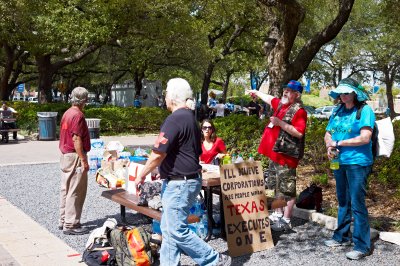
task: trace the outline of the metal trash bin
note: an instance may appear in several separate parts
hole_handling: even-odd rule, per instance
[[[39,140],[55,140],[56,138],[56,122],[58,113],[56,112],[39,112],[37,113],[39,124]]]
[[[88,118],[87,117],[86,122],[88,126],[90,137],[90,139],[98,139],[100,136],[100,123],[101,119],[96,119]]]

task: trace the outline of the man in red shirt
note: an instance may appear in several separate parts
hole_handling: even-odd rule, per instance
[[[89,131],[82,111],[88,99],[88,91],[82,87],[75,87],[71,94],[71,101],[72,105],[64,114],[61,120],[60,129],[60,135],[59,148],[62,154],[60,160],[60,165],[62,173],[61,181],[60,204],[60,213],[59,228],[64,234],[71,235],[78,235],[85,234],[89,232],[88,228],[82,226],[80,223],[81,214],[87,191],[87,175],[89,168],[87,154],[91,149]]]
[[[292,80],[284,86],[283,93],[281,99],[253,90],[246,92],[256,95],[274,109],[274,112],[270,119],[269,123],[265,129],[258,149],[259,153],[267,156],[270,160],[269,166],[267,171],[268,175],[266,182],[266,187],[275,189],[275,197],[287,200],[287,205],[284,209],[280,208],[274,210],[270,217],[271,221],[271,229],[275,231],[281,231],[291,229],[290,219],[296,198],[296,169],[299,161],[302,157],[304,150],[304,141],[307,118],[307,114],[305,110],[302,106],[301,95],[303,88],[300,82]]]

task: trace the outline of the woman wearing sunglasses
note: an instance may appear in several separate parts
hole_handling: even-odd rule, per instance
[[[372,109],[364,102],[370,98],[367,92],[357,81],[347,78],[340,81],[338,87],[330,91],[329,95],[339,103],[331,116],[326,131],[325,140],[328,156],[331,160],[338,153],[339,167],[333,171],[336,182],[336,192],[339,205],[338,212],[338,226],[333,235],[332,239],[325,241],[325,246],[332,247],[347,246],[354,242],[354,250],[346,253],[347,259],[357,260],[371,253],[370,228],[368,218],[368,211],[365,203],[367,180],[369,174],[370,174],[373,161],[373,157],[371,145],[371,138],[375,120],[375,116]],[[352,218],[354,218],[354,229],[353,234],[350,233]]]
[[[202,153],[200,157],[201,163],[210,164],[219,164],[217,159],[221,159],[226,153],[226,148],[223,140],[217,137],[215,127],[211,120],[205,119],[201,124]]]

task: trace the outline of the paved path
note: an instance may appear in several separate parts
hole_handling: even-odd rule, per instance
[[[83,265],[79,262],[81,258],[80,254],[60,239],[52,234],[19,209],[4,198],[5,195],[0,195],[0,266],[33,265],[43,266],[64,265]],[[16,141],[10,140],[9,143],[0,143],[0,151],[1,155],[0,168],[0,175],[2,166],[19,165],[25,165],[49,163],[58,163],[60,154],[58,148],[58,141],[36,141],[22,140]],[[107,144],[110,140],[119,141],[124,145],[141,146],[148,146],[154,143],[156,136],[153,135],[139,136],[102,137]]]

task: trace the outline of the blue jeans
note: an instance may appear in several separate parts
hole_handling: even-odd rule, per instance
[[[193,205],[200,191],[202,182],[201,178],[193,179],[178,181],[172,181],[164,180],[162,190],[162,202],[163,210],[161,222],[161,229],[163,238],[160,253],[160,265],[169,266],[180,265],[180,258],[181,252],[189,256],[199,265],[216,265],[220,255],[210,246],[189,229],[187,219],[190,209]]]
[[[336,180],[336,191],[339,204],[338,215],[338,227],[334,232],[333,239],[339,242],[350,241],[350,228],[352,216],[354,217],[354,228],[353,235],[354,249],[363,253],[369,253],[371,249],[370,232],[370,228],[368,218],[368,211],[365,202],[367,178],[371,171],[371,166],[349,165],[340,165],[339,169],[334,171],[334,175]]]

